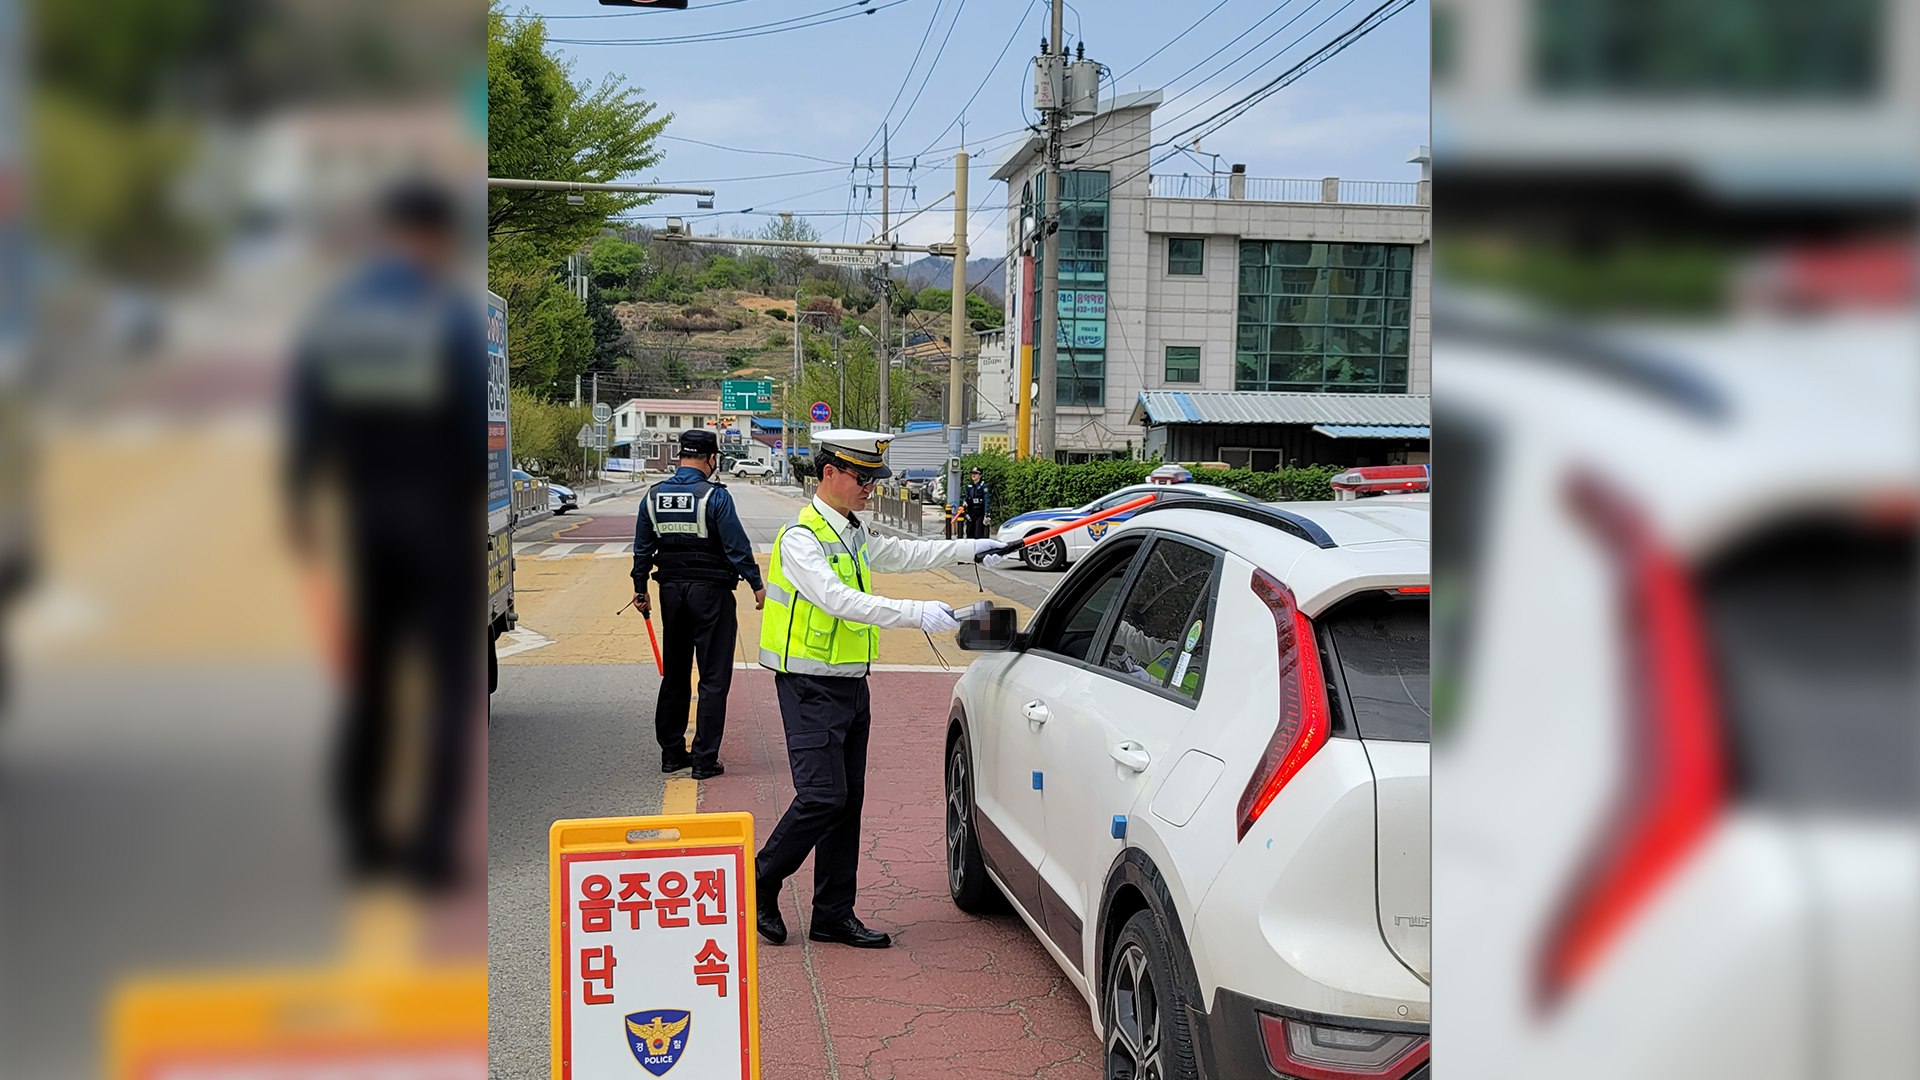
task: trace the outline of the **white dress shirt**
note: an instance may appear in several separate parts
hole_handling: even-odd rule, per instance
[[[844,621],[890,628],[920,628],[923,601],[892,599],[848,587],[833,571],[819,538],[806,528],[786,528],[780,540],[783,571],[795,590],[813,604]],[[811,505],[825,519],[851,551],[865,548],[867,562],[874,573],[901,573],[925,570],[939,565],[972,563],[975,546],[974,540],[907,540],[884,536],[864,525],[857,528],[844,516],[816,496]]]

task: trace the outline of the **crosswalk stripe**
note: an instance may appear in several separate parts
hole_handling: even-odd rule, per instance
[[[616,556],[627,553],[631,550],[631,545],[628,541],[599,544],[596,554],[602,557]]]
[[[581,545],[577,543],[555,543],[540,554],[542,558],[560,558],[570,553]]]

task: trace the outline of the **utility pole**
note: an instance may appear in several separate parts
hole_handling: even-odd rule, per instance
[[[887,346],[890,305],[891,265],[884,253],[881,260],[879,335],[876,342],[878,353],[878,399],[879,421],[876,428],[883,433],[890,433],[889,385],[890,371],[890,359]],[[890,166],[887,124],[883,124],[881,234],[883,242],[891,241],[889,215]]]
[[[1059,229],[1061,198],[1061,132],[1067,80],[1067,52],[1063,39],[1064,0],[1051,0],[1050,40],[1056,60],[1048,69],[1053,81],[1052,108],[1046,112],[1047,138],[1044,178],[1045,211],[1040,227],[1043,250],[1038,373],[1038,400],[1035,405],[1034,457],[1053,461],[1056,451],[1056,421],[1059,266]]]
[[[803,359],[803,350],[801,338],[800,289],[796,286],[795,301],[795,312],[793,324],[794,354],[789,396],[791,400],[791,410],[794,415],[791,421],[785,424],[785,451],[790,460],[798,448],[798,430],[802,414],[801,394]]]
[[[966,428],[963,385],[963,344],[966,325],[966,280],[968,209],[968,155],[962,150],[955,157],[955,191],[952,288],[951,341],[949,352],[949,457],[946,488],[949,522],[961,502],[960,477],[960,459],[964,450]]]

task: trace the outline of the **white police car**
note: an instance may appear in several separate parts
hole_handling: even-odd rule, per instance
[[[1268,504],[1173,496],[1142,509],[1086,555],[1017,634],[1003,620],[987,640],[963,622],[962,647],[984,651],[956,684],[945,745],[949,890],[961,910],[982,912],[1007,897],[1092,1008],[1109,1078],[1280,1076],[1321,1080],[1409,1080],[1426,1074],[1429,1012],[1429,505],[1426,501]]]
[[[1212,485],[1192,483],[1141,483],[1127,486],[1079,507],[1031,511],[1008,519],[997,531],[995,538],[1008,543],[1018,542],[1067,522],[1106,510],[1149,494],[1198,495],[1250,503],[1255,501],[1245,495]],[[1057,571],[1078,560],[1113,528],[1132,517],[1135,512],[1131,511],[1074,530],[1023,550],[1022,556],[1031,568],[1044,571]]]

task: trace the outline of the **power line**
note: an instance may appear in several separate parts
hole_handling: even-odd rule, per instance
[[[715,178],[705,178],[690,180],[675,181],[675,184],[714,183],[740,182],[808,175],[816,175],[841,171],[844,167],[837,164],[827,168],[800,170],[779,173]]]
[[[1025,27],[1026,20],[1039,0],[1028,0],[1027,6],[1015,24],[1013,30],[996,59],[995,63],[987,69],[981,81],[950,123],[931,140],[928,148],[921,151],[916,157],[926,155],[932,151],[931,143],[937,142],[956,126],[991,79],[998,70],[1012,44]]]
[[[1112,77],[1116,85],[1116,94],[1118,80],[1139,69],[1182,39],[1226,5],[1231,0],[1222,0],[1184,30],[1152,53],[1126,70]]]
[[[736,153],[772,156],[786,156],[821,162],[838,166],[840,161],[812,155],[794,152],[751,149],[727,146],[685,137],[667,134],[661,134],[658,138],[689,143]],[[729,2],[740,2],[740,0],[729,0]]]
[[[579,15],[556,15],[533,12],[511,13],[502,12],[502,17],[510,19],[547,21],[622,18],[650,15],[664,9],[654,9]],[[702,11],[744,2],[749,0],[717,0],[711,3],[703,1],[697,9]]]
[[[549,38],[550,43],[597,46],[643,46],[689,44],[738,40],[820,26],[864,15],[870,15],[914,0],[893,0],[870,7],[865,6],[866,0],[784,20],[728,30],[675,37],[607,40],[591,39]],[[838,15],[832,13],[845,11]]]
[[[865,154],[871,149],[874,139],[880,136],[881,132],[891,118],[893,110],[901,98],[934,27],[937,23],[938,17],[945,0],[936,0],[935,8],[930,18],[920,43],[895,95],[883,116],[881,125],[877,125],[867,141],[856,154],[856,158]]]
[[[914,108],[917,104],[944,54],[945,49],[968,1],[960,0],[942,42],[924,76],[921,84],[914,97],[900,117],[899,124],[904,127]]]

